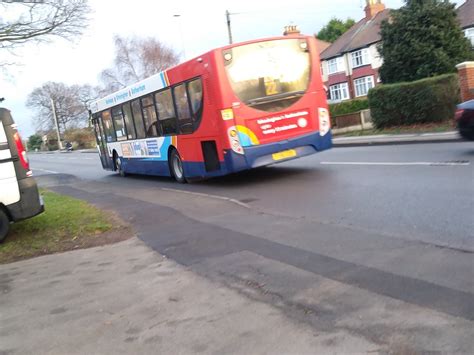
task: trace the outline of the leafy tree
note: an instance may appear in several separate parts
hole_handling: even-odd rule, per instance
[[[82,33],[88,22],[88,15],[90,11],[87,0],[25,0],[21,1],[0,1],[0,49],[5,49],[11,52],[16,48],[27,43],[39,43],[48,41],[58,37],[71,40]],[[12,63],[0,62],[0,66]]]
[[[352,27],[355,23],[354,19],[349,18],[345,21],[336,18],[332,18],[327,25],[322,28],[317,34],[316,37],[321,40],[329,42],[334,42],[343,34]]]
[[[144,38],[133,37],[127,38],[115,36],[115,55],[114,66],[103,71],[100,76],[102,82],[105,88],[104,92],[112,92],[164,70],[179,63],[179,56],[175,51],[158,40],[152,37]]]
[[[54,122],[51,99],[53,100],[60,129],[63,132],[69,128],[82,126],[86,126],[88,122],[88,111],[87,104],[98,96],[97,90],[89,85],[78,85],[68,86],[63,83],[49,82],[33,90],[29,95],[27,99],[27,106],[33,109],[36,113],[37,118],[36,125],[38,129],[49,130],[54,128]]]
[[[42,142],[42,138],[40,135],[36,134],[29,136],[29,138],[27,144],[29,150],[32,150],[41,149]]]
[[[382,40],[378,47],[379,52],[383,58],[384,62],[380,70],[381,78],[384,83],[391,83],[405,81],[412,81],[446,73],[455,72],[455,65],[472,57],[469,41],[465,38],[457,20],[455,9],[455,5],[446,0],[405,0],[405,5],[397,10],[392,10],[390,20],[382,22],[381,31]]]

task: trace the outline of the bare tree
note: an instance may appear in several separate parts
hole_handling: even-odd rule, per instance
[[[158,40],[150,37],[146,38],[124,38],[116,35],[115,40],[115,49],[116,53],[113,67],[105,70],[101,73],[100,78],[105,88],[105,92],[112,92],[164,70],[179,63],[179,56],[175,51]]]
[[[0,10],[2,14],[0,17],[0,49],[13,49],[28,42],[43,42],[51,40],[55,37],[59,37],[70,40],[82,33],[88,22],[88,15],[90,11],[87,0],[27,0],[23,1],[0,1]]]
[[[62,132],[69,128],[86,126],[88,122],[88,113],[87,106],[89,102],[97,98],[97,90],[89,85],[78,85],[68,86],[63,83],[52,82],[48,82],[37,88],[30,93],[27,100],[27,106],[34,110],[36,114],[36,123],[37,129],[46,131],[51,130],[54,126],[54,120],[52,110],[51,100],[53,100],[55,106],[58,123]]]

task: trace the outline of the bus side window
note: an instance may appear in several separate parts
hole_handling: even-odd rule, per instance
[[[115,107],[113,108],[112,109],[112,116],[114,124],[117,141],[122,141],[127,139],[126,129],[123,118],[121,108],[119,107]]]
[[[190,99],[193,116],[195,122],[199,122],[202,116],[203,102],[203,92],[201,79],[197,79],[188,83],[188,91]]]
[[[138,139],[145,138],[145,130],[143,120],[142,113],[139,100],[137,99],[131,103],[132,108],[133,118],[135,124],[137,137]]]
[[[160,92],[155,93],[155,99],[157,107],[160,124],[163,135],[174,135],[178,133],[176,121],[176,116],[170,89],[165,90]]]
[[[154,137],[158,136],[157,117],[152,96],[148,95],[141,99],[143,111],[143,115],[145,124],[146,137]]]
[[[174,97],[178,115],[179,132],[185,134],[193,132],[193,122],[187,95],[185,83],[174,87]]]
[[[122,109],[126,126],[128,135],[128,139],[134,139],[136,138],[136,134],[134,125],[133,120],[130,103],[127,103],[122,106]]]
[[[112,120],[111,114],[109,110],[107,110],[102,112],[102,120],[104,129],[104,133],[107,141],[107,143],[114,142],[116,141],[116,138]]]

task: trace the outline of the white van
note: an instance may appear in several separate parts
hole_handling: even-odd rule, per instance
[[[44,206],[38,191],[37,185],[32,176],[24,147],[9,110],[0,107],[0,217],[0,242],[2,242],[8,233],[10,223],[32,217],[44,211]]]

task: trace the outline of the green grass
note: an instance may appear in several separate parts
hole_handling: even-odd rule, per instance
[[[364,136],[373,135],[396,134],[410,134],[433,133],[440,133],[455,130],[454,122],[450,121],[443,121],[445,122],[424,124],[392,127],[383,129],[373,129],[349,132],[336,135],[339,137],[347,137]]]
[[[33,218],[11,225],[10,233],[0,247],[0,264],[39,255],[86,247],[97,244],[96,239],[103,233],[110,230],[113,226],[108,215],[95,207],[83,201],[42,189],[41,191],[45,204],[45,212]]]

